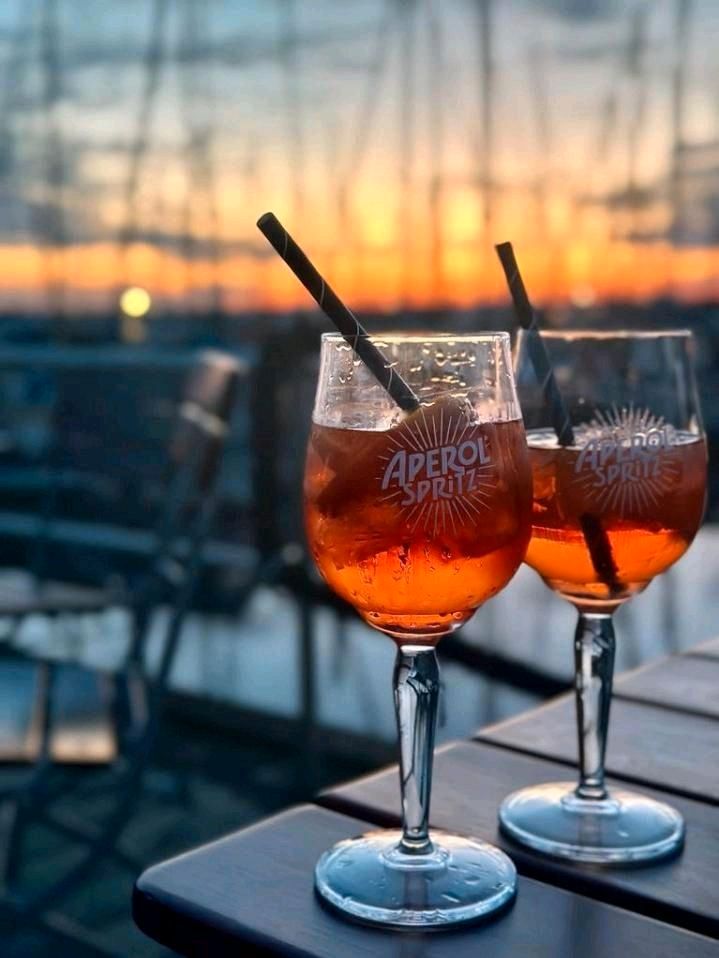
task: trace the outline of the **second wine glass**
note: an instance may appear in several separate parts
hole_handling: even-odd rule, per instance
[[[679,813],[668,805],[625,789],[606,790],[604,774],[615,643],[612,613],[684,554],[698,530],[704,510],[706,474],[706,447],[693,375],[691,334],[683,330],[656,332],[553,331],[542,335],[572,425],[561,445],[532,363],[533,331],[520,333],[516,363],[533,475],[533,532],[526,560],[555,592],[577,607],[579,615],[574,644],[579,760],[579,784],[560,782],[525,788],[506,798],[500,809],[500,826],[511,838],[540,852],[579,861],[614,864],[658,859],[681,848],[685,826]]]

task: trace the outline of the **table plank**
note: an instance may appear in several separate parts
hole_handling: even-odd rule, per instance
[[[365,822],[306,805],[147,870],[138,880],[133,897],[133,913],[138,926],[152,937],[187,956],[283,955],[304,958],[471,958],[484,954],[497,958],[517,958],[522,955],[538,958],[599,958],[628,954],[658,958],[708,958],[717,954],[715,941],[522,877],[516,905],[493,922],[450,933],[400,933],[364,927],[342,920],[320,905],[312,890],[312,869],[319,854],[333,842],[366,830]]]
[[[49,735],[49,750],[53,762],[72,764],[108,764],[117,757],[117,743],[111,711],[112,690],[108,676],[69,662],[55,665],[52,686],[51,724]]]
[[[107,764],[117,757],[117,744],[111,713],[111,690],[108,677],[72,663],[56,663],[38,662],[18,656],[0,659],[0,762],[32,763],[38,759],[43,742],[43,730],[49,708],[48,739],[49,755],[53,762],[81,765],[88,764]]]
[[[706,658],[687,656],[674,656],[617,677],[615,684],[615,697],[646,702],[650,704],[719,719],[719,658]]]
[[[608,773],[627,780],[719,805],[719,722],[713,719],[616,698],[612,704],[606,765]],[[575,765],[577,758],[576,723],[574,696],[565,696],[530,712],[479,731],[477,739]]]
[[[716,881],[716,867],[719,860],[719,830],[716,825],[717,813],[713,806],[672,797],[672,804],[686,817],[688,836],[682,855],[668,862],[631,869],[609,869],[552,861],[520,847],[498,833],[496,812],[502,799],[511,791],[532,784],[573,778],[567,767],[502,748],[478,743],[460,743],[439,750],[436,754],[431,819],[434,826],[472,834],[503,846],[511,855],[521,873],[614,904],[719,938],[719,886]],[[393,768],[325,792],[319,799],[324,806],[384,825],[395,825],[399,820],[399,789],[397,769]],[[644,792],[666,800],[667,796],[645,787]]]
[[[30,763],[37,759],[42,743],[42,733],[45,717],[45,702],[47,690],[47,670],[36,663],[13,657],[5,658],[0,657],[0,763]]]

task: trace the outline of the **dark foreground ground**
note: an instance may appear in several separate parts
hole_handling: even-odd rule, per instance
[[[214,714],[212,725],[196,715],[189,717],[184,703],[176,701],[170,709],[143,795],[121,846],[147,865],[239,828],[292,803],[305,800],[324,785],[360,774],[390,755],[377,751],[373,756],[356,748],[324,750],[313,766],[291,735],[275,734],[271,740],[245,720],[228,730]],[[75,922],[91,933],[94,946],[72,942],[31,926],[18,929],[16,921],[5,912],[0,919],[0,954],[5,958],[38,958],[49,955],[59,958],[95,958],[102,954],[142,958],[171,954],[136,931],[130,915],[130,901],[134,875],[121,866],[105,861],[59,908],[69,927]],[[22,883],[30,893],[72,864],[77,847],[42,826],[30,828],[23,850]],[[106,790],[98,789],[104,773],[96,771],[77,773],[82,781],[65,802],[67,812],[87,820],[100,821],[108,803]],[[0,787],[19,772],[9,770],[0,775]]]

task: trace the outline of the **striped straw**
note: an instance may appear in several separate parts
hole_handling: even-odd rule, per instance
[[[503,268],[518,320],[521,326],[528,332],[527,343],[529,357],[542,388],[545,400],[548,405],[553,427],[560,445],[567,446],[574,444],[574,435],[568,410],[559,389],[545,344],[540,335],[537,315],[530,302],[519,270],[511,243],[505,241],[495,247]]]
[[[570,446],[574,444],[575,438],[568,410],[560,391],[545,344],[540,334],[537,315],[531,304],[524,285],[511,243],[505,241],[495,247],[504,271],[519,323],[528,332],[527,343],[529,357],[542,388],[559,445]],[[621,589],[616,565],[612,554],[610,542],[599,518],[585,512],[578,518],[592,563],[599,579],[606,585],[611,594],[617,594]]]
[[[419,400],[409,385],[391,365],[385,356],[371,341],[367,332],[356,317],[342,302],[273,213],[269,212],[262,215],[257,222],[258,227],[282,259],[286,263],[348,343],[399,407],[409,413],[419,408]]]

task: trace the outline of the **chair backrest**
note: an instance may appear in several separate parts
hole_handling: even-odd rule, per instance
[[[154,524],[166,494],[165,452],[186,376],[195,358],[181,353],[130,356],[129,351],[79,348],[36,351],[31,347],[3,353],[0,359],[0,392],[4,414],[0,423],[0,510],[21,515],[33,535],[3,538],[4,562],[22,565],[40,579],[60,576],[99,585],[119,574],[132,574],[139,558],[130,550],[116,551],[109,541],[106,549],[57,537],[58,523],[71,522],[77,530],[104,526],[143,530]]]
[[[176,649],[184,616],[190,605],[201,564],[203,543],[209,531],[214,513],[216,480],[240,380],[240,365],[230,356],[212,350],[202,354],[189,375],[178,407],[175,425],[169,445],[165,505],[156,529],[157,544],[147,573],[133,590],[135,608],[132,637],[127,656],[127,662],[143,663],[154,609],[161,604],[170,606],[163,651],[153,685],[156,705],[163,693]]]
[[[288,545],[304,542],[302,499],[303,476],[307,437],[310,430],[319,355],[319,332],[313,324],[298,321],[292,329],[269,336],[263,345],[255,373],[252,419],[253,500],[255,505],[258,534],[257,546],[266,560]]]
[[[209,351],[202,354],[190,373],[178,408],[175,425],[169,444],[164,507],[157,528],[157,549],[150,574],[171,588],[177,586],[187,573],[195,553],[208,533],[214,509],[216,480],[235,402],[240,378],[240,367],[235,359],[224,353]]]
[[[103,523],[130,528],[146,528],[155,521],[166,490],[165,454],[189,371],[194,368],[195,360],[178,359],[168,362],[161,356],[137,359],[128,356],[114,359],[98,357],[58,367],[54,373],[56,392],[52,416],[52,446],[48,463],[56,485],[56,500],[52,518]]]

